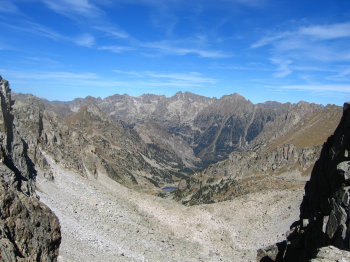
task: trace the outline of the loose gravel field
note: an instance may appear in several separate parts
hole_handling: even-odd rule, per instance
[[[62,241],[59,258],[59,262],[120,261],[229,261],[240,262],[255,261],[256,250],[261,247],[269,245],[283,239],[283,234],[288,230],[291,223],[298,219],[299,207],[303,193],[303,189],[284,191],[271,191],[246,195],[231,201],[206,205],[187,207],[173,201],[139,193],[124,187],[103,175],[99,175],[97,179],[93,178],[85,178],[73,172],[62,168],[48,158],[55,176],[54,181],[48,181],[39,174],[37,178],[38,193],[42,201],[52,209],[60,220],[62,231]]]

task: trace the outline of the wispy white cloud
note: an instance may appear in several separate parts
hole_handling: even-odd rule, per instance
[[[138,82],[132,83],[135,85],[146,87],[155,88],[162,88],[169,87],[184,88],[203,87],[203,85],[199,83],[195,82],[184,81],[166,80],[163,81],[159,80],[158,81],[154,81]]]
[[[223,2],[236,3],[238,4],[247,6],[252,7],[259,7],[263,6],[268,2],[265,0],[223,0]]]
[[[80,46],[89,47],[93,47],[95,44],[95,37],[92,35],[87,33],[76,36],[72,36],[64,35],[50,28],[40,24],[30,21],[26,20],[22,20],[17,24],[13,24],[2,22],[0,22],[0,25],[16,30],[21,31],[40,36],[56,41],[64,41],[73,43]]]
[[[286,49],[295,49],[301,47],[305,42],[338,39],[343,38],[350,37],[350,23],[337,23],[335,24],[321,25],[317,25],[303,26],[296,29],[296,30],[280,32],[266,36],[252,44],[250,48],[257,48],[272,44],[273,45],[280,42],[278,40],[286,41],[280,46]]]
[[[327,77],[327,80],[344,81],[350,81],[350,67],[347,66],[341,70],[337,70],[336,74],[334,74],[330,76]]]
[[[197,48],[190,48],[180,47],[174,46],[172,42],[166,41],[161,41],[163,42],[147,43],[142,44],[146,47],[150,48],[155,49],[163,53],[173,55],[178,55],[182,56],[190,54],[192,54],[205,58],[225,58],[233,56],[228,54],[221,52],[223,51],[218,51],[214,50]]]
[[[94,73],[86,72],[52,71],[44,71],[36,70],[28,71],[0,69],[1,75],[12,82],[10,83],[16,87],[13,91],[20,92],[33,92],[36,94],[34,90],[41,93],[45,93],[47,99],[54,99],[69,100],[79,96],[92,95],[99,96],[104,96],[111,95],[122,92],[132,95],[140,95],[146,92],[153,92],[158,93],[161,89],[163,94],[179,90],[193,90],[193,88],[201,88],[209,84],[213,84],[216,80],[202,75],[196,72],[188,73],[160,73],[148,71],[138,72],[115,70],[115,73],[131,75],[134,75],[134,79],[124,79],[120,77],[106,77]],[[60,90],[67,90],[68,87],[72,92],[65,94],[58,98],[56,93]],[[50,90],[54,90],[56,96],[52,94]],[[103,95],[98,90],[103,90]],[[16,88],[22,86],[21,90]],[[31,86],[29,89],[28,82]]]
[[[217,0],[214,2],[199,0],[186,1],[180,0],[169,0],[165,1],[153,0],[113,0],[116,2],[121,3],[125,3],[140,4],[145,5],[158,6],[162,7],[167,6],[173,8],[178,8],[179,6],[183,6],[183,8],[187,8],[189,4],[190,5],[206,4],[208,7],[212,7],[213,5],[217,7],[221,7],[222,6],[227,7],[227,4],[232,4],[245,6],[252,7],[258,7],[263,6],[269,1],[267,0]]]
[[[350,38],[350,23],[336,23],[338,24],[304,26],[300,27],[295,30],[280,32],[266,36],[253,43],[250,47],[254,49],[266,46],[270,46],[274,47],[276,51],[283,52],[287,52],[296,50],[309,51],[305,54],[310,58],[313,54],[317,54],[312,58],[317,59],[317,57],[321,60],[343,60],[348,58],[344,56],[344,49],[341,54],[335,45],[329,45],[329,40],[337,40],[342,41],[343,38]],[[348,50],[346,54],[350,54]],[[339,53],[338,57],[335,53]]]
[[[337,23],[339,24],[322,25],[318,25],[302,27],[297,32],[301,35],[309,36],[319,40],[324,40],[337,39],[346,37],[350,37],[350,23]]]
[[[115,70],[112,71],[119,74],[127,75],[135,77],[140,77],[144,76],[144,72],[128,71],[115,69]]]
[[[274,76],[280,78],[290,75],[293,71],[291,67],[292,61],[290,60],[286,60],[275,58],[271,58],[273,59],[270,59],[272,63],[276,64],[278,66],[277,68],[277,72],[274,73]]]
[[[56,83],[65,83],[65,85],[73,86],[77,84],[81,85],[85,84],[109,87],[114,86],[133,87],[131,86],[148,87],[190,87],[201,86],[209,84],[215,84],[218,79],[203,76],[202,74],[197,72],[183,73],[167,73],[148,71],[137,72],[133,71],[114,70],[115,73],[133,76],[135,79],[130,79],[118,81],[114,79],[106,79],[95,73],[87,72],[51,71],[42,71],[34,70],[30,71],[10,70],[4,68],[0,68],[1,74],[6,75],[6,77],[17,80],[38,80],[53,81]]]
[[[19,79],[37,79],[35,80],[42,79],[52,80],[63,79],[97,79],[99,78],[97,74],[93,73],[78,73],[63,71],[22,71],[3,69],[5,68],[1,69],[0,70],[2,73],[14,78]]]
[[[53,1],[49,0],[42,0],[42,2],[46,4],[48,8],[58,13],[72,18],[74,15],[78,14],[86,17],[93,18],[100,16],[103,12],[103,11],[93,4],[92,3],[91,1],[87,0],[57,0]]]
[[[0,13],[6,13],[15,14],[20,13],[19,9],[17,7],[13,2],[14,1],[4,0],[0,0]]]
[[[314,85],[292,85],[280,86],[277,88],[285,89],[302,90],[306,91],[325,92],[333,92],[350,93],[350,84],[340,84],[336,85],[330,84],[318,84]]]
[[[169,73],[149,71],[142,71],[138,72],[134,71],[114,70],[115,73],[121,74],[129,76],[136,78],[141,78],[144,84],[151,85],[157,83],[162,83],[168,85],[174,86],[178,85],[185,86],[201,86],[205,84],[215,84],[218,80],[218,79],[207,77],[202,74],[198,72],[193,72],[183,73],[173,72]]]
[[[13,46],[11,46],[7,44],[4,42],[0,42],[0,50],[9,50],[14,49]]]
[[[99,50],[109,51],[117,54],[131,50],[147,55],[155,56],[164,55],[180,56],[193,55],[204,58],[224,58],[231,57],[232,55],[217,49],[211,47],[210,38],[202,35],[196,35],[190,39],[165,40],[157,42],[146,42],[138,40],[122,29],[117,25],[112,23],[105,12],[98,5],[117,5],[119,1],[114,2],[107,0],[59,0],[55,1],[47,0],[38,0],[45,4],[51,10],[57,13],[68,17],[81,26],[81,20],[85,18],[82,32],[78,32],[74,35],[70,35],[64,34],[42,25],[22,18],[15,23],[0,22],[4,25],[13,29],[24,31],[45,37],[57,41],[68,41],[84,47],[93,47]],[[147,4],[159,7],[159,10],[166,9],[179,5],[181,1],[175,0],[170,0],[166,4],[156,0],[143,0],[141,1],[135,1],[134,4]],[[108,36],[115,39],[115,43],[109,40],[107,41],[102,41],[104,36]],[[104,44],[98,46],[99,42]],[[13,4],[13,9],[17,6]],[[130,2],[125,1],[126,4]]]
[[[121,53],[127,51],[133,50],[133,48],[132,47],[124,46],[119,46],[114,45],[110,46],[102,46],[97,48],[100,50],[106,50],[110,51],[114,53]]]
[[[16,30],[23,31],[34,34],[42,36],[49,38],[53,40],[60,40],[65,39],[67,38],[63,35],[55,31],[50,28],[34,22],[26,20],[22,20],[20,24],[11,24],[13,23],[0,22],[1,25]]]
[[[40,24],[24,19],[17,21],[17,24],[12,23],[0,22],[0,25],[10,28],[17,31],[21,31],[40,36],[56,41],[64,41],[73,43],[80,46],[89,47],[93,47],[95,44],[95,37],[91,34],[86,33],[75,36],[70,36],[62,34],[50,28]]]
[[[322,72],[334,73],[335,65],[338,64],[337,70],[344,68],[340,63],[346,62],[350,61],[350,48],[348,47],[350,43],[350,22],[341,23],[318,25],[301,26],[292,30],[282,31],[265,36],[251,45],[251,49],[255,49],[264,47],[269,48],[273,58],[269,60],[277,65],[275,77],[284,77],[290,75],[294,70],[302,71],[303,69],[309,71],[319,71],[303,65],[317,64],[318,68],[322,67]],[[327,80],[336,80],[337,77],[332,77]]]
[[[284,38],[290,35],[290,33],[288,32],[284,32],[275,35],[263,37],[263,38],[252,44],[251,45],[250,47],[253,48],[258,48],[267,45],[276,41]]]
[[[63,65],[59,62],[55,60],[48,57],[30,56],[28,57],[23,58],[23,63],[28,64],[39,66],[41,66],[43,65],[48,68],[50,67],[53,68],[62,67]]]
[[[94,46],[95,42],[95,40],[94,36],[93,36],[89,34],[84,34],[79,36],[75,39],[75,41],[74,42],[79,45],[81,46],[90,47]]]
[[[129,34],[120,29],[119,29],[114,26],[110,26],[104,25],[106,26],[93,26],[93,28],[97,30],[105,33],[113,37],[118,38],[128,38],[130,37]]]
[[[184,81],[194,82],[201,83],[213,83],[217,82],[217,80],[212,78],[204,77],[201,73],[195,72],[190,72],[185,74],[183,73],[162,73],[146,71],[145,74],[150,77],[157,78],[162,78],[175,80]]]

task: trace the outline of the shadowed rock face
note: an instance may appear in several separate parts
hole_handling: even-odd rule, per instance
[[[58,220],[51,210],[39,201],[35,192],[35,178],[36,174],[34,166],[27,153],[29,147],[19,135],[14,124],[14,118],[12,114],[12,108],[11,91],[9,87],[8,82],[0,77],[0,95],[1,101],[0,124],[0,233],[0,261],[57,261],[58,251],[61,238],[60,227]]]
[[[322,149],[321,154],[315,165],[310,179],[305,186],[305,195],[300,208],[300,220],[294,223],[292,226],[286,242],[279,244],[280,249],[271,247],[269,249],[272,255],[266,254],[271,261],[288,261],[300,262],[307,261],[316,256],[318,248],[331,245],[343,250],[350,251],[350,153],[350,104],[345,102],[342,118],[337,128],[332,136],[328,138]],[[343,258],[340,255],[338,259]],[[259,251],[260,254],[265,252]],[[316,261],[324,261],[322,260],[313,260]]]

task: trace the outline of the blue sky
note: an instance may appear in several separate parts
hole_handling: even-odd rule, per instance
[[[10,81],[11,87],[15,92],[29,93],[52,100],[68,100],[89,95],[104,97],[118,93],[137,96],[146,93],[163,94],[169,97],[179,91],[188,91],[210,97],[216,97],[237,92],[256,103],[269,100],[297,102],[301,100],[325,104],[341,104],[350,99],[350,0],[193,0],[189,1],[181,0],[0,0],[0,74]]]

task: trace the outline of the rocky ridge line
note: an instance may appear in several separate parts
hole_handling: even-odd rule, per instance
[[[266,144],[266,141],[272,142],[280,137],[292,132],[306,120],[329,109],[339,113],[339,108],[334,106],[326,107],[302,101],[296,104],[272,102],[254,104],[238,94],[226,95],[220,98],[209,98],[193,94],[188,92],[184,93],[179,92],[172,97],[168,97],[148,94],[137,97],[133,97],[126,95],[115,95],[103,99],[90,97],[76,99],[66,104],[72,111],[76,112],[84,105],[94,103],[104,112],[116,121],[123,121],[130,128],[142,129],[143,137],[152,136],[154,128],[148,129],[149,125],[161,126],[166,137],[175,136],[177,140],[183,140],[175,145],[179,147],[173,151],[184,150],[188,159],[201,169],[206,167],[210,164],[226,159],[232,152],[251,150],[257,145]],[[196,158],[200,158],[201,162],[196,162]],[[190,155],[188,148],[193,149]],[[182,157],[181,152],[177,155]]]
[[[104,99],[89,97],[65,103],[51,102],[27,95],[16,95],[16,103],[14,110],[21,135],[29,146],[29,155],[40,169],[45,170],[47,177],[53,177],[44,155],[49,154],[64,167],[74,170],[85,176],[96,176],[103,173],[129,188],[135,188],[148,193],[159,193],[164,186],[177,187],[179,181],[187,180],[185,188],[177,198],[189,204],[208,203],[230,199],[235,196],[277,186],[282,189],[298,186],[302,186],[298,177],[297,186],[291,183],[296,173],[309,174],[320,151],[320,146],[334,129],[336,120],[341,113],[338,106],[324,106],[300,102],[296,104],[269,102],[255,105],[238,94],[227,95],[219,99],[202,97],[186,92],[169,97],[153,95],[144,95],[137,97],[115,95]],[[316,129],[323,124],[327,127],[319,135],[303,140],[298,138],[308,130]],[[280,176],[271,181],[269,175],[287,174],[292,173],[292,177],[285,179]]]
[[[20,261],[57,261],[58,249],[61,241],[60,226],[57,218],[49,208],[39,201],[35,191],[35,180],[36,172],[33,164],[27,153],[29,147],[20,136],[14,124],[14,118],[12,112],[12,108],[13,102],[11,98],[11,92],[8,82],[0,77],[0,97],[1,101],[0,124],[0,198],[0,261],[7,261],[11,262]]]

